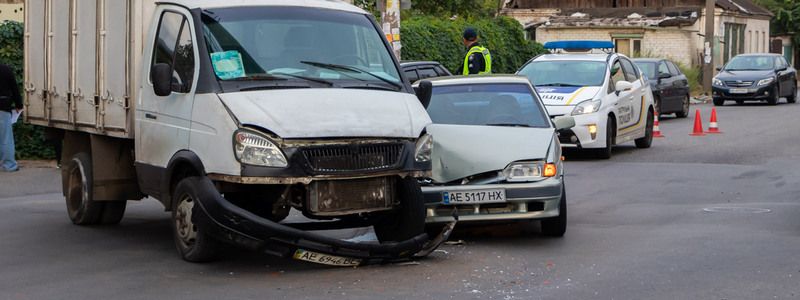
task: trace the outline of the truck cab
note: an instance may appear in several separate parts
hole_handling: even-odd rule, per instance
[[[423,200],[416,178],[429,176],[432,139],[424,130],[431,122],[419,98],[407,81],[374,19],[366,12],[351,5],[333,1],[253,0],[249,1],[173,0],[169,1],[102,1],[98,6],[74,0],[71,5],[89,6],[98,16],[99,24],[74,30],[98,33],[96,43],[121,35],[125,55],[115,59],[96,52],[95,82],[124,87],[124,113],[106,117],[106,105],[113,107],[114,93],[100,84],[93,87],[76,72],[57,73],[45,66],[44,76],[26,75],[26,86],[31,85],[28,102],[34,111],[27,116],[30,123],[44,125],[64,138],[64,191],[71,220],[77,224],[117,223],[123,217],[125,201],[148,196],[159,200],[171,214],[176,247],[184,260],[200,262],[212,259],[220,242],[227,242],[286,257],[311,252],[365,261],[406,258],[426,247]],[[308,230],[373,226],[381,244],[347,243]],[[47,82],[52,77],[68,83],[66,118],[52,120],[53,97]],[[32,17],[42,12],[46,19],[60,20],[57,1],[30,0],[41,4],[26,12]],[[94,105],[96,126],[79,127],[77,113],[88,110],[84,102]],[[87,60],[79,51],[66,52],[45,39],[46,58],[60,51],[77,62]],[[104,61],[122,61],[128,71],[121,76],[104,72]],[[116,5],[128,18],[116,28],[102,28],[116,18],[106,5]],[[315,222],[281,223],[293,209]],[[121,130],[109,130],[100,125],[105,119],[123,125]],[[80,94],[91,100],[78,101],[75,86],[86,86]],[[40,33],[56,30],[49,23]],[[84,64],[76,63],[68,67],[80,69]],[[39,58],[35,56],[29,60],[36,66]],[[79,38],[66,39],[74,46]]]

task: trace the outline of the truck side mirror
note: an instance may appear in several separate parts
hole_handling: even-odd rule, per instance
[[[154,88],[154,92],[157,96],[162,97],[169,96],[172,92],[171,82],[172,78],[171,73],[172,73],[172,69],[170,65],[163,63],[157,63],[152,66],[151,73],[151,79]]]
[[[427,109],[430,103],[432,95],[432,82],[425,80],[427,81],[421,81],[415,89],[416,95],[422,105]]]

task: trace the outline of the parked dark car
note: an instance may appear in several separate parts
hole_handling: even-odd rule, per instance
[[[654,103],[659,114],[666,114],[675,113],[677,117],[684,118],[688,116],[690,103],[690,89],[687,78],[673,62],[665,59],[642,58],[633,59],[633,61],[643,72],[647,77],[653,93],[654,99]]]
[[[722,68],[718,69],[719,73],[713,79],[713,101],[715,106],[721,106],[726,101],[736,101],[739,105],[746,101],[764,101],[771,105],[775,105],[781,97],[786,97],[788,103],[795,103],[797,94],[797,71],[789,65],[784,57],[778,54],[745,54],[734,57]]]
[[[410,82],[413,83],[419,80],[429,78],[435,77],[452,76],[453,74],[445,67],[438,62],[432,61],[402,61],[400,64]]]

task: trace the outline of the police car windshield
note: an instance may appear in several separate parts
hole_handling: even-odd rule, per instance
[[[550,126],[549,120],[536,96],[527,84],[470,84],[468,85],[453,85],[434,87],[430,104],[427,110],[434,124],[465,125],[477,125],[523,127],[533,127],[546,128]]]
[[[538,87],[547,86],[601,86],[604,82],[606,71],[606,65],[604,62],[590,61],[541,61],[533,62],[525,66],[518,74],[527,76],[534,85]]]
[[[395,89],[402,87],[398,70],[392,59],[390,50],[385,45],[381,34],[366,15],[332,10],[291,7],[240,7],[204,10],[202,14],[203,32],[215,75],[222,81],[267,80],[278,78],[294,81],[301,81],[320,87],[335,86],[350,87],[369,86],[373,88],[379,86]]]

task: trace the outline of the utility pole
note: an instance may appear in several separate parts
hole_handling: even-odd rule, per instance
[[[705,11],[705,40],[703,52],[703,81],[702,83],[705,93],[710,96],[712,89],[712,79],[715,72],[714,63],[714,54],[715,24],[715,4],[716,0],[706,0]]]
[[[382,29],[387,39],[391,45],[398,60],[400,59],[402,45],[400,39],[400,16],[401,0],[382,0],[377,2],[379,10],[381,13],[381,23]]]

